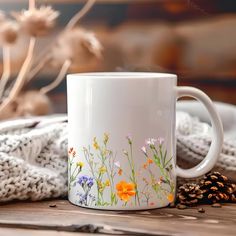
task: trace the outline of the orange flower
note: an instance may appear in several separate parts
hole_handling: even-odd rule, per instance
[[[174,195],[170,193],[170,194],[167,195],[167,198],[170,203],[172,203],[174,200]]]
[[[76,153],[76,152],[73,147],[71,147],[68,152],[69,155],[72,155],[72,157],[75,157]]]
[[[119,167],[118,174],[120,176],[121,176],[123,172],[124,171],[120,168]]]
[[[147,162],[149,163],[147,164],[152,164],[153,162],[153,160],[149,158],[148,158]]]
[[[136,186],[132,183],[128,183],[125,181],[120,181],[116,186],[117,194],[120,198],[121,200],[126,202],[130,200],[130,197],[134,196],[136,194],[134,189],[135,187]]]
[[[148,205],[153,206],[156,204],[153,202],[152,202]]]
[[[145,164],[147,163],[143,164],[143,168],[146,169],[147,168],[147,164]]]
[[[69,153],[70,155],[73,151],[73,147],[69,148],[68,154]]]

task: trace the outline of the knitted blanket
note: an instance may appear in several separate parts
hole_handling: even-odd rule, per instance
[[[67,192],[67,119],[65,115],[60,116],[40,117],[8,121],[0,123],[0,202],[4,202],[12,200],[38,200],[66,196]],[[177,112],[177,147],[178,163],[184,167],[189,167],[197,163],[202,160],[208,151],[211,142],[210,133],[211,129],[209,125],[205,122],[200,121],[196,116],[191,116],[191,111],[186,112],[186,107],[192,107],[194,103],[180,103],[179,112]],[[235,135],[227,135],[226,136],[223,149],[215,168],[228,176],[236,182],[236,139],[235,134],[236,128],[234,126],[234,132],[228,131]],[[236,111],[235,107],[230,107],[230,110],[236,119]],[[226,105],[219,105],[225,107]]]

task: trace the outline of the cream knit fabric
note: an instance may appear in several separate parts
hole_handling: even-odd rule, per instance
[[[66,116],[57,116],[55,117],[42,117],[31,119],[9,121],[0,123],[0,202],[10,201],[15,199],[22,200],[28,199],[33,200],[39,200],[47,198],[53,198],[67,195],[67,120]],[[210,128],[208,124],[200,122],[197,118],[194,118],[185,112],[177,112],[177,147],[178,161],[185,167],[189,167],[195,164],[204,158],[209,148],[210,142]],[[216,168],[236,181],[236,140],[232,137],[225,140],[224,146],[218,162]]]
[[[67,173],[67,132],[65,119],[50,119],[47,121],[43,119],[37,118],[36,119],[12,121],[3,123],[1,123],[0,128],[0,202],[9,201],[15,199],[23,200],[27,199],[34,200],[39,200],[47,198],[53,198],[66,195]]]

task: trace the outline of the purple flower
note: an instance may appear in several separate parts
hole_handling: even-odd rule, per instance
[[[84,176],[80,176],[78,181],[76,182],[79,183],[81,186],[86,185],[84,184],[88,181],[89,177],[88,178],[85,174]]]
[[[87,182],[87,185],[90,189],[92,187],[94,183],[94,179],[91,177],[90,177]]]

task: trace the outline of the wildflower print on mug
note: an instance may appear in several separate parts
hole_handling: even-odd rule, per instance
[[[73,147],[69,148],[69,162],[68,160],[69,181],[68,185],[69,191],[75,191],[78,198],[76,204],[87,207],[116,206],[139,206],[144,204],[148,206],[153,206],[157,205],[157,199],[159,202],[168,200],[170,203],[174,201],[175,184],[173,174],[173,170],[172,157],[169,157],[167,151],[164,147],[164,138],[150,138],[144,141],[144,147],[135,147],[133,140],[131,136],[123,137],[127,140],[127,145],[124,150],[120,150],[122,157],[116,157],[117,151],[109,149],[109,135],[104,133],[102,142],[98,142],[98,138],[94,137],[91,145],[81,148],[78,154]],[[139,167],[136,163],[140,163],[140,161],[135,163],[134,148],[142,153],[143,159],[142,163]]]

